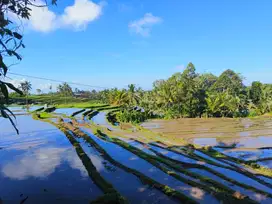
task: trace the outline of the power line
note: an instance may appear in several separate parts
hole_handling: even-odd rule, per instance
[[[80,86],[84,86],[89,87],[103,89],[108,89],[109,87],[94,86],[92,85],[79,83],[64,81],[60,80],[52,79],[41,77],[27,75],[21,74],[10,72],[7,73],[9,74],[19,76],[32,78],[37,79],[50,81],[55,82],[62,83],[66,83]]]

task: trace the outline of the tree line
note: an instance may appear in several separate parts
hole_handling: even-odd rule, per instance
[[[84,98],[123,107],[125,118],[129,117],[134,114],[139,115],[145,114],[144,118],[156,114],[168,118],[182,118],[187,117],[191,118],[198,117],[241,117],[262,115],[272,111],[272,84],[263,84],[258,81],[252,82],[251,86],[244,85],[242,76],[234,71],[229,69],[225,71],[218,77],[210,73],[201,74],[197,73],[194,65],[190,62],[183,72],[179,72],[174,74],[169,78],[165,80],[156,80],[153,84],[152,90],[144,90],[131,84],[125,89],[120,89],[116,88],[99,91],[95,90],[87,91],[76,88],[73,90],[69,83],[64,83],[57,86],[57,92],[52,93],[52,86],[50,94],[58,94],[61,96],[70,96]],[[19,88],[27,95],[31,87],[31,82],[22,82]],[[133,108],[138,106],[142,108],[142,113],[136,114]],[[41,95],[41,90],[37,89],[37,93]]]
[[[151,111],[161,115],[167,118],[202,117],[241,117],[262,115],[272,111],[272,84],[263,84],[258,81],[254,81],[251,86],[245,86],[243,82],[243,77],[239,74],[229,69],[225,71],[218,77],[210,73],[201,74],[197,73],[194,65],[190,62],[183,72],[179,72],[174,74],[169,78],[165,80],[158,80],[154,82],[152,90],[146,91],[136,87],[132,84],[128,86],[128,89],[113,89],[101,91],[101,98],[103,102],[127,107],[138,106],[143,107],[147,111]]]

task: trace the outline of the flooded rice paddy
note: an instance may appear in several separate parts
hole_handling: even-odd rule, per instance
[[[86,203],[94,199],[103,194],[101,190],[90,180],[86,170],[77,156],[74,149],[61,131],[52,125],[47,123],[33,120],[32,117],[28,116],[17,116],[17,124],[20,134],[16,135],[15,131],[7,120],[1,121],[0,146],[0,197],[3,203],[19,203],[26,198],[26,203],[54,203],[58,202],[73,203]],[[77,190],[74,189],[76,185]]]
[[[213,147],[213,151],[221,153],[221,157],[217,157],[211,152],[204,152],[204,149],[193,149],[186,146],[179,146],[169,147],[160,143],[144,143],[136,138],[128,139],[128,135],[117,127],[113,128],[106,119],[106,112],[101,111],[90,117],[83,117],[86,110],[79,113],[73,117],[82,124],[78,128],[79,133],[70,131],[70,139],[66,132],[57,128],[58,117],[64,118],[62,125],[72,121],[71,115],[83,109],[72,108],[56,109],[52,114],[57,117],[42,121],[33,119],[30,112],[40,107],[32,107],[28,110],[17,107],[11,107],[12,111],[16,114],[16,124],[20,132],[18,136],[8,120],[0,118],[0,203],[89,203],[107,195],[107,187],[100,184],[106,182],[114,188],[116,192],[125,198],[128,203],[222,203],[239,203],[239,199],[246,203],[272,203],[272,178],[270,173],[272,166],[272,123],[270,119],[189,119],[169,121],[155,121],[144,123],[143,126],[155,132],[182,138],[201,147],[208,145]],[[86,123],[110,132],[110,136],[104,137],[94,134],[94,130],[84,125]],[[242,162],[254,162],[266,169],[266,175],[246,165]],[[82,155],[86,155],[91,163],[87,164]],[[226,195],[222,197],[222,192]]]
[[[258,118],[254,119],[244,118],[240,119],[222,118],[195,118],[193,119],[164,120],[157,120],[143,123],[142,126],[155,132],[162,133],[166,135],[172,136],[181,137],[190,141],[205,145],[211,143],[212,146],[213,144],[220,145],[230,145],[240,143],[240,140],[245,139],[257,137],[261,137],[260,140],[264,140],[254,146],[260,145],[259,146],[272,144],[271,143],[267,144],[268,140],[271,140],[272,134],[272,118]],[[242,145],[245,146],[250,145],[244,142]],[[201,137],[204,140],[200,140]]]
[[[155,132],[171,136],[177,138],[181,138],[187,142],[195,144],[199,146],[214,146],[214,149],[228,156],[247,161],[264,160],[271,158],[272,161],[272,118],[256,118],[252,119],[246,118],[241,119],[219,118],[215,118],[213,119],[184,119],[164,121],[165,120],[157,120],[143,123],[142,126]],[[271,161],[260,161],[258,164],[271,168]]]

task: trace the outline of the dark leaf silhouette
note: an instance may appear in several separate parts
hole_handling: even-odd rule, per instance
[[[9,96],[7,87],[6,86],[4,83],[0,83],[1,92],[2,92],[6,100],[8,100],[8,96]]]
[[[20,40],[22,39],[22,35],[18,34],[20,33],[14,32],[13,33],[14,37]]]
[[[18,93],[21,95],[23,95],[23,93],[20,89],[16,88],[13,84],[4,82],[9,88]]]

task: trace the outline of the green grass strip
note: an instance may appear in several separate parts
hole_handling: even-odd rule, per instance
[[[87,109],[83,109],[78,111],[77,111],[71,114],[71,117],[73,117],[85,111]]]

